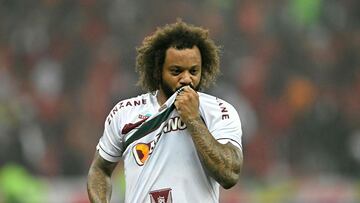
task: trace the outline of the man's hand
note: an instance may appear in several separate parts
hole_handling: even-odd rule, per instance
[[[198,93],[189,86],[185,86],[181,91],[178,91],[178,95],[176,97],[175,103],[174,103],[182,121],[186,124],[190,121],[192,120],[200,117],[199,110],[199,97]]]

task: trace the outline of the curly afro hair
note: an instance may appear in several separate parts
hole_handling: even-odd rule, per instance
[[[171,47],[178,49],[192,48],[193,46],[197,46],[200,50],[202,61],[202,72],[200,84],[200,89],[204,87],[207,88],[215,82],[216,78],[220,73],[220,68],[219,66],[220,62],[219,57],[220,49],[209,36],[208,30],[188,24],[180,20],[179,19],[176,23],[168,24],[161,28],[159,28],[151,35],[145,38],[141,46],[137,49],[136,70],[139,74],[139,80],[137,84],[143,88],[144,90],[152,92],[160,88],[161,81],[162,69],[165,58],[166,50]]]

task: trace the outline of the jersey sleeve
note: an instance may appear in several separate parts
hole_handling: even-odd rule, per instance
[[[220,99],[217,99],[217,105],[212,105],[211,109],[206,111],[205,115],[208,114],[205,118],[205,122],[210,132],[214,137],[218,141],[223,144],[230,142],[235,146],[242,150],[242,127],[241,123],[240,118],[235,108],[230,104]]]
[[[120,112],[114,110],[116,106],[114,108],[110,113],[107,118],[104,125],[104,131],[102,136],[99,141],[98,145],[96,147],[101,157],[108,161],[113,162],[117,162],[121,159],[123,150],[124,143],[123,138],[121,133],[120,135],[120,126],[119,128],[121,121]]]

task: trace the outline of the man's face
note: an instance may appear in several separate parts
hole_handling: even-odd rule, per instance
[[[164,64],[162,70],[162,80],[161,84],[160,89],[164,94],[168,98],[178,89],[184,86],[189,85],[194,89],[198,91],[201,78],[201,56],[200,51],[197,46],[192,47],[194,48],[188,49],[190,48],[180,50],[170,47],[172,48],[167,49]]]

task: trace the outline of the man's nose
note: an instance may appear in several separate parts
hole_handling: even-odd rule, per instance
[[[184,85],[188,85],[191,84],[192,81],[190,73],[186,72],[185,72],[181,75],[180,82],[180,83]]]

